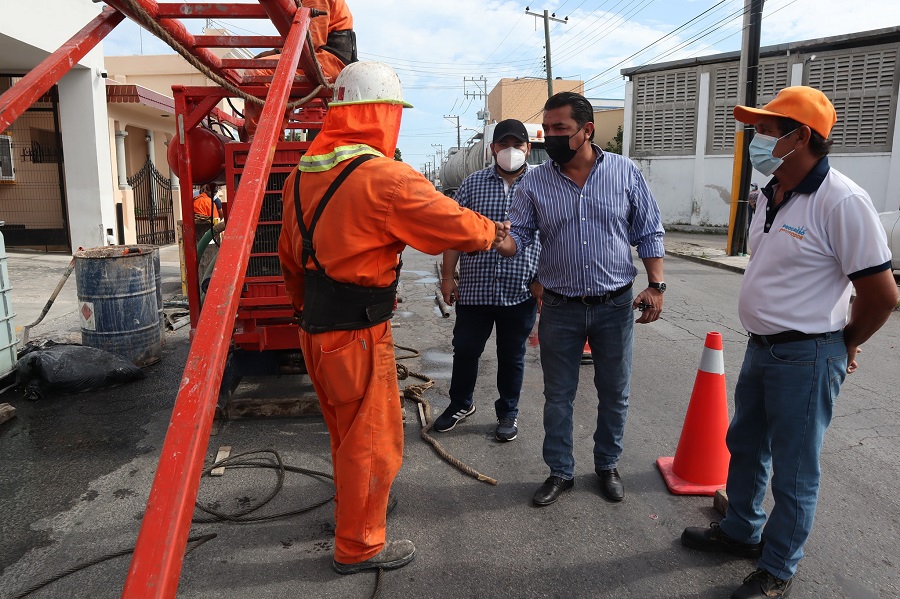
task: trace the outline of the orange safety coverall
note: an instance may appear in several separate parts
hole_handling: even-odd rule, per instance
[[[206,192],[202,192],[193,198],[193,209],[195,217],[202,217],[207,219],[211,216],[217,219],[219,218],[218,210],[210,196]]]
[[[364,561],[379,553],[385,544],[386,511],[390,487],[402,463],[403,437],[401,407],[390,320],[367,328],[316,333],[300,332],[302,353],[330,434],[335,486],[335,561],[348,564]],[[489,249],[496,233],[494,222],[464,208],[435,190],[432,184],[408,165],[383,156],[363,163],[349,176],[328,203],[316,227],[313,241],[317,258],[328,276],[341,282],[367,286],[388,286],[394,281],[400,252],[408,245],[431,255],[450,249],[469,252]],[[401,106],[384,104],[333,106],[327,113],[321,133],[316,137],[304,159],[330,156],[334,149],[362,143],[362,153],[375,153],[364,146],[393,157],[399,131]],[[296,311],[303,311],[304,283],[301,237],[296,220],[294,186],[297,169],[285,181],[283,196],[283,225],[278,249],[287,291]],[[304,222],[308,227],[321,196],[351,160],[336,161],[325,170],[303,172],[299,182]],[[305,266],[315,268],[311,260]]]
[[[313,17],[310,22],[309,33],[315,52],[316,57],[326,78],[333,82],[342,69],[346,66],[344,62],[334,54],[323,48],[327,43],[329,32],[353,30],[353,18],[348,6],[344,0],[305,0],[301,3],[304,8],[317,9],[328,12],[327,16]],[[248,140],[252,139],[257,129],[262,107],[254,103],[247,103],[244,108],[245,128]],[[260,75],[271,75],[275,72],[270,69],[254,69],[252,73]],[[303,75],[314,81],[315,76],[311,73]]]

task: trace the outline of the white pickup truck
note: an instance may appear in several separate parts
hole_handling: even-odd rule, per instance
[[[892,268],[895,270],[900,270],[900,210],[879,213],[879,217],[887,235],[888,243],[892,253]]]

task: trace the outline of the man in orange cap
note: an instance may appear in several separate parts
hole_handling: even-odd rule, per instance
[[[393,160],[399,134],[403,102],[400,81],[390,66],[375,62],[356,62],[344,69],[335,82],[334,97],[320,133],[284,186],[283,223],[279,251],[287,292],[301,320],[301,348],[330,433],[335,485],[335,546],[333,568],[341,574],[401,567],[413,559],[416,547],[408,540],[385,541],[386,512],[391,484],[401,465],[403,440],[401,408],[390,322],[400,267],[399,254],[408,245],[432,255],[450,248],[465,252],[488,250],[505,237],[508,227],[460,207],[405,163]]]
[[[724,519],[708,528],[690,527],[683,532],[682,544],[696,549],[759,558],[757,568],[732,595],[732,599],[787,597],[813,523],[820,480],[819,455],[840,386],[847,374],[857,371],[859,347],[885,323],[898,300],[898,291],[891,272],[891,255],[878,216],[866,191],[828,164],[829,134],[838,119],[833,105],[822,92],[807,86],[787,87],[762,109],[738,106],[733,110],[736,120],[756,127],[749,153],[754,169],[772,178],[762,190],[749,234],[751,258],[744,276],[739,301],[739,316],[750,337],[735,392],[735,410],[726,439],[731,455],[726,489],[730,503]],[[762,506],[771,469],[775,505],[767,518]],[[857,296],[847,312],[852,288]]]

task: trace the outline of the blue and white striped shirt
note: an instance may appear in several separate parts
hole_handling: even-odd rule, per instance
[[[470,255],[463,253],[460,257],[459,305],[483,305],[508,306],[520,304],[531,297],[528,286],[535,277],[541,246],[536,242],[512,258],[503,257],[495,249]],[[504,182],[493,165],[469,175],[461,184],[455,196],[459,204],[497,222],[508,220],[510,199],[517,188],[534,167],[530,165],[506,190]]]
[[[538,230],[542,246],[537,278],[545,287],[565,296],[598,296],[625,286],[635,278],[638,269],[633,264],[630,246],[636,246],[640,258],[664,257],[663,231],[659,208],[637,166],[629,159],[617,154],[603,152],[593,143],[596,159],[583,189],[561,172],[559,165],[551,160],[535,168],[517,188],[510,207],[511,233],[520,251],[529,248]]]

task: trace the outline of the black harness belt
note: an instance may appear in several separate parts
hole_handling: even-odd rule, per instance
[[[304,225],[299,190],[299,175],[295,177],[294,186],[295,210],[303,244],[302,261],[305,277],[304,305],[299,324],[303,330],[312,333],[319,333],[334,330],[355,330],[369,327],[388,320],[392,317],[400,266],[396,268],[398,278],[388,287],[369,287],[338,281],[328,276],[316,257],[312,241],[315,228],[328,202],[347,177],[361,164],[375,156],[367,154],[356,158],[342,171],[328,189],[318,205],[308,228]],[[307,268],[306,264],[310,258],[318,269]]]

